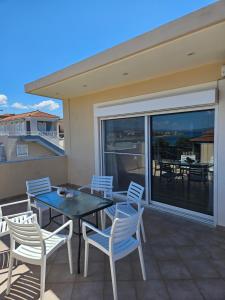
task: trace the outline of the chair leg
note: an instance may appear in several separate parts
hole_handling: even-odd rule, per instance
[[[142,217],[141,219],[141,231],[144,243],[146,242],[146,238],[144,226]]]
[[[112,282],[113,292],[114,300],[118,300],[117,289],[116,275],[115,268],[115,263],[111,257],[110,258],[110,262],[111,274]]]
[[[46,269],[46,259],[44,259],[43,263],[42,261],[41,270],[41,275],[40,290],[40,300],[44,300],[45,286]]]
[[[146,274],[144,261],[142,247],[141,242],[138,247],[139,256],[141,267],[142,272],[143,280],[146,280]]]
[[[104,211],[102,211],[100,212],[101,220],[101,225],[103,231],[105,228],[106,219],[106,215]]]
[[[67,241],[68,255],[69,263],[70,273],[73,274],[73,266],[72,253],[71,240],[69,240]]]
[[[85,243],[85,256],[84,271],[84,277],[87,277],[88,269],[89,252],[89,244],[86,240]]]
[[[8,278],[7,285],[7,289],[6,294],[8,295],[10,292],[11,279],[12,275],[13,263],[14,259],[10,253],[9,263]]]
[[[42,229],[42,212],[40,208],[38,209],[39,215],[39,224]]]
[[[64,225],[66,222],[66,216],[64,215],[62,215],[62,221]]]

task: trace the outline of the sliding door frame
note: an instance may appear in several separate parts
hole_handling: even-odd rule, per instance
[[[218,201],[217,197],[218,191],[217,173],[218,131],[218,104],[216,99],[214,103],[194,105],[189,107],[183,107],[175,108],[168,109],[163,107],[159,110],[155,111],[147,111],[135,113],[128,113],[125,111],[120,111],[120,115],[116,115],[102,116],[96,112],[102,104],[103,110],[106,104],[109,108],[111,103],[114,108],[117,101],[114,101],[107,103],[97,104],[94,108],[94,129],[95,151],[95,168],[96,174],[104,175],[104,152],[103,129],[104,131],[103,121],[108,120],[120,119],[136,117],[145,117],[145,191],[145,199],[144,203],[151,206],[151,207],[189,217],[199,221],[212,224],[216,225],[218,212],[217,211]],[[151,132],[151,116],[158,115],[164,115],[174,113],[178,113],[198,111],[208,110],[210,109],[215,111],[214,132],[214,172],[213,179],[214,183],[213,196],[213,216],[208,215],[169,205],[158,202],[151,198],[152,196],[151,190],[152,172],[152,164],[151,159],[152,155],[151,150],[151,140],[150,136]],[[118,103],[124,103],[121,99]]]

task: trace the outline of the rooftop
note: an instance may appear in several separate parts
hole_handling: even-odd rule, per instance
[[[12,116],[16,115],[14,114],[0,114],[0,119],[2,119]]]
[[[13,114],[5,117],[1,120],[1,115],[0,117],[0,121],[12,121],[19,119],[32,118],[46,118],[50,119],[57,118],[59,119],[59,117],[55,115],[44,112],[37,110],[36,111],[26,112],[28,113],[17,114]]]
[[[143,245],[147,276],[146,283],[142,280],[137,251],[117,262],[116,267],[119,299],[140,300],[147,299],[164,300],[185,299],[198,300],[205,299],[214,300],[225,299],[225,232],[208,226],[190,221],[183,218],[146,208],[144,214],[144,220],[147,238],[147,242]],[[88,278],[84,278],[82,273],[70,275],[69,270],[66,245],[53,255],[47,262],[47,274],[45,295],[48,300],[96,299],[100,300],[107,299],[112,299],[112,291],[109,262],[105,255],[94,248],[90,247],[89,266]],[[39,296],[39,281],[40,269],[31,265],[18,263],[15,267],[13,273],[13,282],[10,295],[3,299],[14,300],[21,299],[26,300],[30,299],[37,300]],[[4,237],[0,243],[0,297],[4,298],[6,287],[9,237]],[[73,235],[73,257],[76,271],[77,237]],[[48,229],[52,231],[58,226],[53,224]],[[8,211],[9,215],[15,211]],[[45,223],[49,219],[45,218]]]

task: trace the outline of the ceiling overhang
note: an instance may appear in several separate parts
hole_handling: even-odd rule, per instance
[[[59,71],[25,85],[25,91],[28,93],[54,98],[64,99],[76,97],[112,88],[130,84],[136,82],[158,77],[207,64],[220,63],[225,62],[225,1],[220,1],[212,5],[206,7],[179,19],[169,23],[126,42],[105,51]]]

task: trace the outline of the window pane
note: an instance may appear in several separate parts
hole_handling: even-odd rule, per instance
[[[105,175],[111,175],[114,177],[114,181],[113,185],[115,190],[126,190],[131,182],[129,181],[134,181],[144,186],[145,184],[145,174],[144,151],[145,148],[144,143],[144,117],[135,117],[133,118],[120,119],[112,120],[108,120],[104,121],[104,167]]]
[[[142,155],[133,155],[121,154],[115,153],[117,154],[106,153],[105,156],[105,171],[106,175],[113,175],[114,179],[114,181],[113,185],[115,190],[127,190],[128,187],[131,181],[137,182],[143,186],[145,186],[145,175],[144,156]]]
[[[213,152],[214,144],[214,110],[201,111],[153,116],[151,125],[152,157],[152,200],[187,209],[206,214],[213,215],[213,166],[214,156]]]
[[[113,120],[109,120],[105,121],[105,151],[110,152],[116,152],[133,153],[137,154],[140,153],[144,154],[144,117],[135,117],[133,118],[119,119]]]
[[[28,145],[26,144],[17,144],[17,156],[28,156]]]

